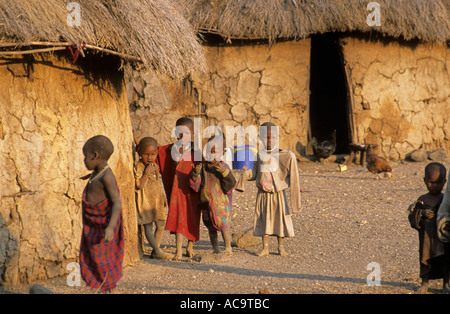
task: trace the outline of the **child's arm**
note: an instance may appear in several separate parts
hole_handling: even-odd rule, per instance
[[[144,168],[144,170],[139,170],[139,168],[135,169],[135,182],[136,190],[139,190],[143,188],[149,179],[149,176],[153,174],[153,175],[157,175],[156,171],[158,171],[156,163],[155,165],[149,165]],[[156,167],[156,168],[152,168],[155,167]]]
[[[231,171],[225,163],[219,163],[215,166],[215,170],[219,172],[221,176],[220,181],[221,188],[224,193],[227,194],[231,193],[231,192],[235,187],[237,183],[236,179]]]
[[[119,219],[122,205],[121,206],[121,201],[119,193],[116,187],[116,181],[112,171],[107,171],[107,173],[103,176],[102,180],[105,188],[105,190],[110,199],[112,203],[112,212],[111,216],[110,221],[105,231],[104,240],[108,242],[112,240],[114,236],[114,230],[117,223]]]
[[[290,194],[291,207],[293,212],[297,212],[300,211],[301,207],[301,200],[300,187],[299,174],[297,162],[295,155],[291,152],[290,151],[290,156],[291,156],[290,160],[289,171],[289,180],[290,188],[291,196]]]
[[[257,176],[257,174],[259,170],[259,165],[260,161],[259,152],[257,153],[256,159],[253,163],[252,172],[251,178],[248,179],[248,181],[255,181]]]
[[[202,167],[201,163],[196,164],[198,165],[193,165],[193,169],[191,171],[189,180],[189,184],[192,189],[196,192],[198,192],[200,191],[201,181],[201,171]]]
[[[422,210],[424,207],[424,203],[420,200],[420,196],[419,199],[418,199],[408,207],[408,219],[410,223],[410,226],[415,229],[418,230],[422,228]]]

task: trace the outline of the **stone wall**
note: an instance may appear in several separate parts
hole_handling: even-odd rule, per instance
[[[129,264],[138,259],[136,215],[135,210],[131,146],[132,138],[129,111],[121,73],[112,71],[120,79],[116,87],[109,80],[94,79],[78,67],[55,57],[43,58],[32,62],[26,62],[22,59],[0,60],[0,277],[0,283],[32,282],[37,279],[49,278],[68,273],[65,268],[68,262],[77,261],[82,224],[81,219],[81,195],[86,182],[78,178],[88,173],[83,161],[82,146],[89,137],[102,133],[112,139],[115,149],[110,164],[118,180],[123,206],[126,240],[125,264]]]
[[[281,126],[280,145],[298,153],[303,152],[308,143],[309,117],[310,39],[295,41],[277,43],[273,45],[260,44],[213,46],[204,46],[208,64],[208,72],[195,74],[181,82],[162,83],[153,73],[130,72],[127,85],[128,99],[131,105],[131,121],[139,137],[155,136],[162,145],[174,140],[169,136],[177,118],[186,115],[202,117],[204,126],[215,125],[221,126],[256,125],[266,121],[271,121]],[[354,36],[340,39],[352,102],[353,142],[379,144],[380,154],[392,160],[404,159],[406,155],[422,146],[429,151],[444,147],[450,153],[450,49],[443,45],[404,43],[397,40],[369,40]]]
[[[273,44],[213,46],[205,46],[204,48],[208,63],[208,72],[195,74],[182,82],[163,83],[152,73],[129,72],[127,89],[129,101],[131,105],[131,120],[139,138],[146,136],[154,136],[162,145],[172,141],[170,133],[177,119],[184,115],[203,118],[203,127],[216,124],[225,131],[225,127],[241,125],[245,127],[251,125],[257,126],[266,121],[274,122],[281,127],[280,141],[282,147],[297,151],[306,144],[309,125],[308,117],[309,89],[310,39],[296,42],[292,41]]]
[[[404,159],[407,154],[417,149],[422,145],[425,150],[434,150],[438,148],[444,148],[450,153],[450,49],[444,45],[428,44],[401,43],[393,40],[373,41],[350,37],[341,39],[347,70],[349,74],[353,104],[354,137],[356,142],[375,143],[379,144],[381,153],[392,160]]]

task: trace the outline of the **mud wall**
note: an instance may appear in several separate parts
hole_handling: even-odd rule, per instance
[[[274,122],[281,127],[280,141],[282,147],[298,152],[306,143],[309,124],[308,120],[310,45],[310,39],[299,41],[282,42],[271,45],[264,44],[254,45],[205,46],[204,50],[208,61],[208,73],[196,73],[182,82],[162,83],[154,74],[134,72],[128,75],[127,91],[131,109],[131,120],[139,138],[146,136],[154,136],[162,145],[171,141],[170,133],[177,119],[182,116],[203,117],[203,127],[216,124],[225,131],[225,127],[241,125],[245,127],[251,125],[257,126],[266,121]]]
[[[89,137],[102,133],[111,139],[116,149],[109,162],[118,180],[123,206],[126,238],[125,247],[125,264],[130,264],[138,258],[136,216],[134,202],[131,144],[132,140],[131,125],[122,74],[113,69],[114,75],[119,76],[115,83],[95,77],[98,73],[88,74],[82,69],[56,57],[38,57],[33,61],[18,58],[0,60],[0,250],[0,281],[14,284],[20,282],[29,283],[37,279],[49,278],[69,273],[65,268],[68,262],[78,261],[78,255],[82,225],[81,218],[81,196],[86,182],[78,178],[88,173],[83,162],[82,146]]]
[[[444,148],[450,154],[450,49],[444,45],[431,44],[402,43],[393,40],[373,41],[357,38],[348,37],[341,40],[346,67],[350,80],[350,89],[353,99],[354,136],[355,142],[366,143],[376,143],[380,145],[381,153],[392,160],[404,159],[406,154],[417,149],[422,145],[424,149],[429,150]]]

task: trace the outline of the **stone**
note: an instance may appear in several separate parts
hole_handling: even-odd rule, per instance
[[[144,94],[145,83],[141,77],[140,76],[136,76],[132,81],[132,85],[137,94],[142,97]]]
[[[236,96],[238,101],[246,103],[251,104],[255,102],[255,98],[259,87],[261,75],[258,73],[253,73],[247,70],[245,70],[239,74],[237,86],[237,91],[236,89],[237,94]]]
[[[232,239],[234,243],[237,247],[247,249],[256,246],[261,245],[261,238],[259,237],[255,237],[253,234],[253,228],[250,228],[246,230],[246,231],[232,235]]]
[[[243,122],[247,117],[247,110],[245,105],[241,103],[239,103],[231,108],[231,113],[233,117],[233,121],[234,120],[238,122]]]
[[[428,159],[428,155],[426,151],[422,149],[414,151],[407,155],[407,159],[408,158],[413,161],[418,162],[422,162],[427,160]]]
[[[45,287],[38,284],[35,284],[31,286],[29,290],[29,294],[55,294],[50,289],[46,288]]]
[[[428,159],[432,160],[433,161],[439,162],[440,161],[444,161],[446,157],[446,153],[445,149],[441,148],[439,149],[437,149],[431,152],[428,152]]]

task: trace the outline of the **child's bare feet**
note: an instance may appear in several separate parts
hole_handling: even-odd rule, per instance
[[[172,258],[172,255],[169,254],[162,251],[157,252],[153,251],[152,256],[153,258],[157,259],[168,260]]]
[[[269,255],[269,252],[268,245],[263,245],[263,249],[256,255],[259,256],[265,256]]]
[[[186,250],[186,255],[190,258],[192,258],[194,255],[193,245],[193,241],[188,241],[188,244]]]
[[[176,251],[174,257],[171,259],[174,261],[178,261],[182,260],[182,252],[180,251]]]
[[[226,254],[230,256],[234,255],[233,254],[232,249],[231,247],[227,247],[224,252]]]
[[[415,291],[418,293],[427,293],[428,291],[428,283],[422,283],[421,287],[420,287]]]
[[[288,254],[285,250],[283,245],[279,245],[278,250],[279,255],[283,256],[287,256]]]

